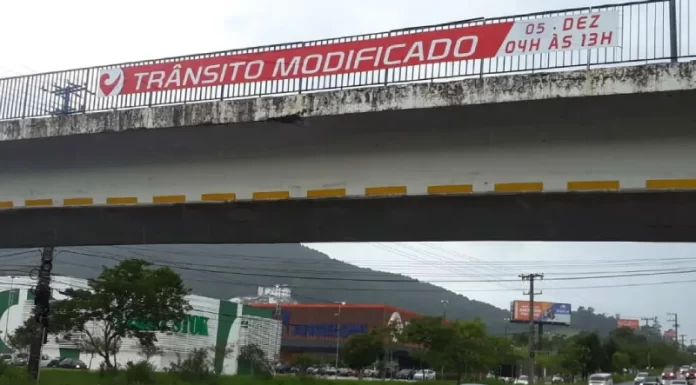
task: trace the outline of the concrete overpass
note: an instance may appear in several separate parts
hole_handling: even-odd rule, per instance
[[[285,242],[447,240],[573,240],[692,241],[696,231],[696,132],[693,128],[696,120],[696,62],[481,78],[441,83],[413,84],[241,100],[232,100],[0,122],[0,243],[1,247],[154,243]]]

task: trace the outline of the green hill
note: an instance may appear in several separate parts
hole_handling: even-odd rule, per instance
[[[326,255],[313,249],[297,244],[274,244],[270,245],[168,245],[60,248],[54,266],[54,273],[61,275],[85,278],[95,277],[103,266],[110,266],[125,258],[140,258],[150,260],[159,265],[168,265],[178,271],[195,294],[226,299],[241,296],[255,295],[258,286],[288,285],[293,289],[293,298],[305,303],[345,301],[349,303],[369,303],[386,304],[430,315],[440,315],[442,311],[441,300],[448,300],[448,319],[469,319],[479,316],[488,324],[490,332],[502,334],[506,330],[504,318],[508,317],[508,311],[483,302],[477,301],[430,284],[413,280],[403,276],[366,269],[331,259]],[[596,331],[606,335],[615,328],[616,318],[595,314],[591,308],[582,308],[573,314],[573,329]],[[32,265],[38,261],[38,254],[31,253],[6,257],[2,261],[5,266]],[[523,325],[509,325],[507,332],[514,332],[526,330]]]

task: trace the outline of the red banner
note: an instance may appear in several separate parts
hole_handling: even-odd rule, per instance
[[[244,54],[212,57],[146,65],[104,69],[99,72],[99,92],[101,96],[109,96],[245,83],[335,75],[418,65],[491,58],[500,56],[613,46],[618,44],[618,11],[591,14],[562,16],[520,21],[513,21],[392,36],[380,38]]]

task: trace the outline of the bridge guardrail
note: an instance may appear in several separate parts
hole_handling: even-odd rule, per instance
[[[477,19],[370,34],[232,50],[226,51],[37,74],[0,79],[0,120],[10,120],[57,115],[219,100],[289,94],[356,87],[378,86],[412,82],[426,82],[519,73],[554,71],[573,69],[675,61],[696,56],[696,35],[693,40],[689,21],[696,18],[696,0],[647,0],[587,8],[578,8],[488,19]],[[236,55],[246,55],[303,47],[310,47],[458,28],[537,19],[555,16],[576,15],[601,11],[619,11],[619,46],[559,52],[526,54],[418,65],[330,75],[218,85],[195,88],[127,94],[105,97],[98,96],[101,72],[109,68],[121,68]],[[58,89],[72,88],[69,99]]]

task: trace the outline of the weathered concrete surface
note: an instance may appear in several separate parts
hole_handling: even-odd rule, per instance
[[[491,77],[442,83],[402,85],[326,92],[278,97],[223,101],[104,112],[51,118],[0,122],[0,141],[134,130],[257,122],[271,120],[314,117],[386,111],[460,106],[567,98],[692,90],[696,89],[696,62],[608,68],[577,71]]]

